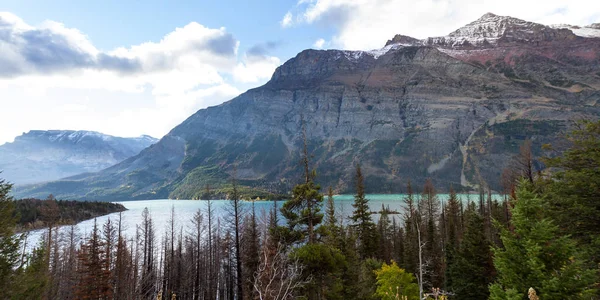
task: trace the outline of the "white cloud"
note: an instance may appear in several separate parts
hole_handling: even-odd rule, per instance
[[[243,62],[241,62],[234,68],[233,75],[236,80],[237,81],[245,83],[254,83],[259,82],[263,80],[271,78],[272,75],[275,68],[281,64],[279,58],[270,56],[257,59],[248,58]]]
[[[282,20],[280,22],[281,27],[286,28],[291,26],[293,22],[292,18],[292,14],[291,12],[287,12],[284,16]]]
[[[320,38],[314,42],[313,47],[317,49],[322,49],[325,43],[325,40],[322,38]]]
[[[277,45],[268,42],[261,56],[238,54],[239,42],[224,28],[209,28],[195,22],[190,23],[167,34],[159,41],[118,48],[108,52],[98,50],[84,33],[56,22],[47,21],[38,26],[32,26],[13,14],[0,12],[0,88],[2,111],[7,117],[0,118],[0,144],[11,140],[17,135],[33,129],[70,129],[93,130],[120,136],[136,136],[147,133],[159,138],[199,109],[219,104],[243,92],[235,86],[243,86],[247,83],[261,83],[267,80],[280,63],[279,58],[268,55],[268,51]]]
[[[574,0],[566,2],[562,0],[549,0],[542,3],[536,0],[508,0],[502,1],[490,0],[369,0],[300,0],[297,5],[298,13],[297,21],[306,24],[318,24],[332,27],[337,31],[331,40],[333,46],[346,49],[371,49],[380,48],[396,34],[402,34],[420,38],[445,35],[489,12],[501,15],[507,15],[544,24],[567,23],[578,25],[585,25],[595,22],[600,22],[600,1]]]

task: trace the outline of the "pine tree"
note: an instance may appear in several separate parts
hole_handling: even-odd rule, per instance
[[[392,223],[389,216],[390,212],[389,207],[386,207],[382,204],[379,222],[378,222],[377,226],[379,239],[379,244],[378,248],[379,250],[378,257],[385,262],[390,262],[392,258],[394,232],[392,229]]]
[[[419,207],[424,223],[424,230],[420,233],[424,234],[425,247],[424,252],[424,260],[428,265],[428,269],[424,276],[423,281],[427,290],[440,287],[444,284],[442,260],[443,256],[442,249],[442,243],[437,222],[437,218],[440,210],[440,202],[432,182],[430,179],[426,179]]]
[[[42,299],[48,284],[47,272],[46,271],[47,265],[45,251],[46,243],[41,243],[39,247],[35,248],[32,253],[28,255],[26,267],[19,268],[17,271],[13,286],[9,289],[3,290],[4,296],[9,296],[8,299],[23,300]]]
[[[350,220],[353,222],[352,226],[356,232],[358,241],[358,251],[361,258],[373,257],[376,255],[378,244],[378,238],[375,224],[372,219],[370,210],[368,204],[369,200],[365,197],[364,178],[359,164],[356,169],[355,183],[356,193],[354,197],[354,202],[352,205],[354,209],[352,216],[350,216]]]
[[[555,171],[542,187],[548,196],[547,202],[551,207],[549,211],[556,224],[572,236],[575,240],[579,242],[579,246],[586,249],[592,266],[600,264],[600,213],[600,121],[591,122],[587,121],[579,124],[579,128],[567,136],[573,146],[561,155],[553,158],[547,158],[543,161]]]
[[[417,228],[421,226],[419,214],[416,208],[414,198],[411,182],[407,182],[407,190],[405,198],[403,199],[405,208],[404,217],[404,223],[405,233],[404,237],[405,243],[403,256],[404,258],[400,265],[409,272],[414,274],[418,274],[419,265],[418,258],[419,246],[417,234]]]
[[[323,200],[323,196],[320,192],[320,185],[315,184],[314,180],[316,176],[316,172],[309,167],[309,158],[306,133],[303,122],[303,153],[302,162],[304,170],[304,183],[296,185],[293,189],[292,194],[292,199],[286,201],[281,209],[282,215],[286,218],[288,227],[284,234],[286,242],[290,243],[307,241],[310,245],[318,240],[315,233],[315,229],[322,221],[324,214],[320,212]]]
[[[18,266],[20,258],[19,254],[21,239],[22,239],[21,235],[15,235],[15,227],[17,219],[14,215],[14,204],[13,200],[9,195],[12,185],[0,179],[0,291],[10,291],[13,280],[13,269]]]
[[[466,221],[465,232],[457,251],[452,252],[452,259],[448,268],[448,277],[447,281],[449,284],[448,289],[456,295],[456,299],[485,299],[489,296],[488,287],[492,279],[493,268],[491,262],[490,244],[486,237],[484,230],[484,219],[477,211],[474,204],[470,203],[465,214]]]
[[[347,228],[348,230],[342,227],[339,231],[343,234],[340,239],[340,249],[346,260],[346,264],[342,271],[341,278],[343,287],[343,291],[342,293],[343,299],[355,299],[359,292],[360,288],[357,283],[359,282],[359,275],[361,267],[361,262],[358,254],[356,251],[356,237],[354,232],[351,228]]]
[[[455,273],[453,269],[456,263],[455,260],[456,253],[458,252],[459,241],[460,219],[459,213],[460,207],[458,198],[453,188],[451,186],[449,197],[447,203],[445,217],[446,215],[446,242],[447,240],[445,255],[445,262],[446,266],[445,271],[445,290],[454,290],[453,274]]]
[[[529,288],[534,288],[541,299],[555,300],[562,299],[591,299],[590,295],[594,292],[592,287],[596,276],[595,272],[584,265],[577,252],[576,243],[567,236],[561,234],[560,230],[547,215],[542,197],[534,192],[533,186],[526,181],[521,181],[512,213],[511,225],[513,230],[501,228],[501,238],[505,248],[494,248],[494,265],[498,273],[497,281],[490,288],[491,295],[489,299],[506,299],[510,296],[518,295],[523,298],[527,295]]]

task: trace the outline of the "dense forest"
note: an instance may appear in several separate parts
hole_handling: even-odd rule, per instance
[[[567,152],[543,160],[547,168],[542,172],[534,168],[531,144],[524,142],[510,169],[503,171],[504,198],[495,200],[484,186],[473,201],[461,201],[452,190],[447,201],[441,202],[431,181],[417,188],[406,182],[405,210],[402,215],[392,215],[384,206],[376,223],[365,195],[364,174],[358,164],[355,170],[355,200],[350,218],[340,218],[333,202],[334,191],[329,187],[325,192],[314,180],[316,173],[310,167],[308,151],[304,149],[302,183],[293,188],[291,199],[274,205],[268,213],[257,212],[251,202],[241,200],[234,179],[226,217],[217,217],[211,200],[183,227],[176,227],[177,215],[172,211],[169,229],[155,228],[149,211],[145,209],[135,237],[123,236],[121,219],[95,225],[91,233],[80,239],[74,228],[65,236],[59,236],[50,221],[46,237],[32,253],[22,255],[20,236],[14,234],[17,219],[14,214],[15,202],[8,196],[11,186],[0,182],[0,289],[3,299],[350,299],[549,299],[599,299],[600,225],[600,122],[587,122],[567,137],[573,145]]]
[[[122,204],[107,202],[81,201],[69,200],[56,200],[53,195],[49,195],[47,199],[43,200],[37,199],[23,199],[15,201],[15,210],[13,215],[17,217],[17,231],[21,231],[34,229],[45,228],[47,224],[60,225],[71,225],[86,220],[112,213],[125,211],[126,209]]]

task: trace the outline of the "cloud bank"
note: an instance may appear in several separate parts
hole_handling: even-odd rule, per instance
[[[331,0],[299,0],[295,7],[282,19],[288,26],[313,25],[331,27],[337,32],[330,38],[332,46],[337,48],[366,50],[380,48],[397,33],[420,38],[445,35],[466,24],[470,23],[488,12],[515,17],[545,24],[566,23],[576,25],[586,25],[600,21],[600,1],[578,0],[549,0],[541,2],[536,0],[508,0],[502,1],[488,0]]]
[[[0,119],[0,144],[30,129],[90,129],[116,135],[132,135],[149,134],[160,137],[197,110],[212,105],[217,105],[239,94],[248,83],[260,83],[268,80],[277,66],[281,64],[279,59],[269,53],[277,47],[277,43],[269,42],[253,46],[244,53],[238,53],[240,42],[224,28],[208,28],[196,22],[192,22],[165,35],[161,40],[105,51],[98,49],[85,34],[78,30],[53,21],[46,21],[34,27],[12,13],[0,12],[0,91],[4,96],[2,101],[3,111],[13,117]],[[50,110],[57,121],[49,122],[43,118]]]

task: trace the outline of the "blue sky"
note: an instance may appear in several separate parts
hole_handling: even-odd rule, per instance
[[[253,46],[269,42],[278,42],[278,47],[272,50],[275,55],[286,58],[292,57],[301,49],[310,47],[313,42],[327,34],[331,35],[334,31],[322,27],[282,28],[279,24],[286,12],[295,7],[298,2],[289,0],[267,1],[251,1],[237,0],[215,1],[119,1],[115,0],[99,1],[77,1],[57,0],[49,1],[19,0],[2,3],[2,10],[11,12],[20,17],[30,24],[38,24],[48,19],[63,23],[69,27],[76,28],[86,34],[99,49],[110,50],[120,46],[135,45],[150,41],[157,41],[177,27],[182,27],[192,22],[197,22],[209,28],[217,28],[224,27],[237,38],[242,39],[239,50],[244,51]]]
[[[114,1],[19,0],[15,1],[0,1],[0,91],[3,116],[0,120],[0,144],[11,141],[23,132],[36,129],[59,129],[92,130],[119,136],[137,136],[145,133],[159,138],[199,109],[219,104],[268,81],[274,69],[305,48],[329,48],[353,50],[368,50],[382,47],[388,39],[399,33],[419,38],[445,35],[489,12],[516,17],[545,24],[568,23],[582,26],[600,21],[600,1],[578,0],[545,0],[543,6],[536,0],[332,0],[176,1]]]

